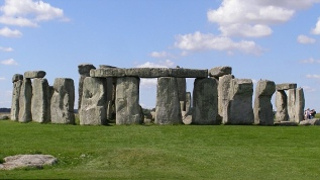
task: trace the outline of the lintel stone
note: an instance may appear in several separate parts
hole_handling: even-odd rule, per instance
[[[277,84],[276,86],[276,90],[278,91],[281,90],[296,89],[297,88],[297,84],[295,83],[285,83],[281,84]]]
[[[221,77],[225,75],[229,75],[232,74],[232,68],[229,66],[218,66],[220,67],[216,67],[209,70],[209,76],[212,77],[217,78]]]
[[[44,78],[46,74],[46,72],[44,71],[28,71],[24,73],[24,77],[29,79],[40,78]]]

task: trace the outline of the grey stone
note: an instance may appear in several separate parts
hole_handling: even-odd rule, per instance
[[[296,114],[296,89],[291,89],[287,90],[287,101],[288,99],[287,105],[288,117],[289,121],[293,121],[294,123],[296,120],[296,116],[295,118]]]
[[[208,70],[206,69],[202,70],[194,69],[186,69],[178,68],[180,69],[164,68],[132,68],[128,69],[112,68],[102,68],[104,69],[91,70],[90,72],[90,76],[93,77],[126,77],[124,76],[130,77],[151,78],[167,77],[188,78],[204,78],[208,77]]]
[[[90,70],[92,69],[96,69],[94,65],[90,64],[81,64],[79,65],[78,66],[78,71],[80,75],[79,81],[78,94],[78,108],[79,112],[81,108],[81,104],[83,89],[83,82],[85,78],[90,76]]]
[[[20,93],[23,82],[23,80],[19,80],[14,82],[13,83],[12,100],[10,116],[11,116],[11,120],[14,121],[18,121],[19,117],[19,105]]]
[[[299,125],[303,126],[314,125],[320,125],[320,119],[318,118],[312,118],[314,119],[309,119],[300,121],[299,124]]]
[[[187,116],[183,118],[183,122],[185,125],[189,125],[192,124],[192,115],[187,115]]]
[[[21,122],[29,122],[32,120],[31,109],[32,90],[32,84],[30,79],[26,79],[26,77],[23,81],[20,92],[19,101],[19,116],[18,121]]]
[[[0,120],[9,120],[10,119],[9,116],[5,115],[0,115]]]
[[[140,124],[142,123],[141,110],[139,103],[139,87],[140,79],[135,77],[122,77],[124,78],[119,78],[117,79],[116,92],[116,100],[115,104],[116,110],[116,124],[120,125],[125,124]]]
[[[225,75],[231,75],[232,73],[232,68],[229,66],[219,66],[221,67],[216,67],[209,70],[209,76],[211,77],[215,77],[213,78],[219,79],[219,77],[221,77]]]
[[[57,158],[56,158],[51,155],[33,154],[35,155],[20,155],[5,157],[4,160],[5,162],[1,165],[0,166],[0,170],[12,170],[18,168],[30,167],[41,168],[46,165],[55,165],[53,164],[57,163]]]
[[[298,123],[290,121],[278,121],[280,122],[275,122],[274,125],[279,126],[298,126]]]
[[[223,118],[225,119],[224,123],[227,124],[240,125],[244,124],[245,125],[253,124],[254,122],[254,118],[252,106],[253,85],[252,80],[248,79],[232,79],[230,87],[229,100],[227,107],[227,111],[224,112],[224,116]]]
[[[12,83],[19,81],[22,81],[23,79],[23,75],[19,74],[15,74],[12,78]]]
[[[79,112],[80,121],[80,125],[106,125],[107,123],[107,112],[106,90],[106,80],[101,78],[96,78],[86,77],[83,84],[83,91],[81,108]]]
[[[271,101],[272,95],[274,94],[275,90],[275,84],[273,81],[263,80],[259,80],[257,84],[255,93],[254,110],[254,118],[255,124],[266,125],[273,125],[274,123],[274,118],[273,109]]]
[[[299,122],[303,120],[304,118],[304,113],[305,103],[304,92],[302,88],[298,88],[296,91],[296,101],[295,106],[296,104],[295,110],[296,114],[295,116],[296,118],[296,122]]]
[[[158,78],[157,91],[156,111],[155,118],[155,123],[163,125],[168,124],[181,124],[182,120],[180,106],[178,91],[177,80],[176,78],[165,77],[163,78]]]
[[[51,99],[50,111],[51,113],[51,122],[53,123],[66,124],[74,124],[75,122],[74,109],[75,93],[74,82],[72,79],[66,78],[56,78],[54,82],[53,89],[53,93]]]
[[[178,88],[179,101],[181,102],[181,110],[184,111],[186,110],[186,79],[184,78],[177,78]]]
[[[100,70],[101,69],[108,68],[117,68],[117,67],[109,65],[99,65]]]
[[[226,111],[227,111],[227,107],[229,100],[229,94],[231,82],[233,78],[233,76],[231,75],[225,75],[219,78],[218,89],[218,115],[220,116],[216,117],[221,121],[222,118],[222,122],[225,123],[227,122],[226,118],[223,118],[225,110]]]
[[[28,71],[24,73],[24,78],[34,79],[35,78],[44,78],[46,74],[46,72],[44,71]]]
[[[275,103],[276,107],[276,112],[275,119],[277,122],[284,121],[288,121],[289,116],[288,118],[287,101],[287,95],[285,91],[283,90],[278,90],[280,91],[276,91]]]
[[[186,109],[184,110],[188,113],[189,112],[191,108],[192,100],[191,93],[190,92],[186,92],[186,96],[185,107]]]
[[[285,83],[281,84],[277,84],[276,87],[277,92],[278,91],[282,90],[295,89],[297,88],[297,84],[293,83]]]
[[[219,124],[222,122],[218,122],[216,118],[218,113],[218,98],[217,81],[213,79],[209,78],[206,78],[202,79],[197,78],[194,83],[193,98],[193,105],[192,124],[206,125]]]
[[[50,121],[50,98],[49,85],[47,79],[39,79],[37,78],[33,80],[32,86],[33,86],[32,90],[33,94],[31,104],[31,112],[33,121],[41,123],[45,123]]]

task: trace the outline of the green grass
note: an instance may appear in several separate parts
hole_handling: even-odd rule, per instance
[[[25,168],[11,171],[0,171],[0,179],[57,178],[84,179],[208,179],[320,179],[320,155],[320,127],[313,126],[303,127],[297,127],[229,126],[225,125],[213,126],[188,126],[184,125],[170,126],[159,126],[155,125],[147,126],[140,125],[126,126],[86,126],[43,124],[31,123],[25,124],[8,121],[0,121],[0,160],[9,155],[24,154],[50,154],[58,158],[58,164],[40,169]]]

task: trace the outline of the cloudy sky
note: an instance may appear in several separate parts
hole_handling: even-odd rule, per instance
[[[0,107],[11,107],[12,84],[11,79],[15,73],[23,74],[27,70],[43,70],[47,72],[46,77],[51,85],[56,77],[64,77],[73,78],[77,89],[79,76],[77,70],[78,65],[84,63],[91,63],[97,67],[102,64],[125,68],[136,67],[174,67],[179,66],[185,68],[210,69],[217,66],[232,66],[235,78],[249,78],[255,82],[262,78],[274,81],[278,84],[283,83],[293,82],[304,88],[306,100],[306,106],[320,111],[320,42],[320,0],[207,0],[196,1],[192,0],[108,0],[104,1],[98,0],[0,0]],[[154,79],[143,79],[141,83],[140,102],[144,107],[155,107],[156,86]],[[188,91],[192,91],[193,85],[193,79],[188,79]]]

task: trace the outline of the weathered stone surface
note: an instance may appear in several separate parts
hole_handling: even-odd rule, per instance
[[[106,80],[101,78],[95,78],[87,77],[84,79],[83,86],[83,91],[81,108],[79,112],[80,121],[80,125],[106,125],[107,123],[107,114],[106,109],[107,111],[106,90]]]
[[[81,104],[83,89],[83,82],[85,78],[90,76],[90,70],[92,69],[96,69],[94,65],[90,64],[81,64],[79,65],[78,66],[78,71],[80,75],[79,81],[78,94],[78,110],[82,109],[81,108]]]
[[[181,103],[181,110],[184,111],[186,110],[186,79],[184,78],[177,78],[178,88],[178,92],[179,100]]]
[[[275,119],[277,122],[284,121],[288,121],[288,117],[287,102],[287,95],[285,91],[283,90],[278,90],[280,91],[276,91],[275,103],[276,107],[276,112]]]
[[[213,79],[209,78],[205,78],[203,79],[195,79],[194,85],[193,96],[193,105],[192,124],[206,125],[219,124],[222,122],[218,122],[216,118],[218,113],[218,98],[217,81]]]
[[[141,110],[139,103],[139,87],[140,79],[135,77],[122,77],[124,78],[119,78],[117,79],[116,92],[116,100],[115,104],[116,110],[116,124],[120,125],[125,124],[140,124],[142,123]]]
[[[33,84],[31,85],[33,86],[32,90],[33,94],[31,104],[31,108],[32,120],[36,122],[43,123],[49,122],[50,120],[50,98],[49,85],[47,79],[39,79],[37,78],[33,80]]]
[[[296,115],[295,114],[296,120],[295,118],[296,122],[299,122],[303,120],[304,118],[304,113],[305,103],[304,92],[302,88],[298,88],[297,90],[296,88],[296,101],[295,105],[296,105],[295,109]]]
[[[28,71],[24,73],[24,78],[32,79],[37,78],[44,78],[46,74],[46,72],[44,71]]]
[[[227,111],[227,107],[229,100],[229,93],[230,89],[231,81],[233,78],[233,76],[231,75],[225,75],[219,78],[218,89],[218,115],[220,116],[216,117],[220,120],[222,119],[222,122],[225,123],[227,122],[227,119],[225,118],[223,118],[225,110],[226,111]]]
[[[289,89],[287,92],[287,98],[288,102],[287,103],[288,117],[289,121],[293,121],[294,123],[296,120],[296,116],[295,118],[296,112],[296,89]]]
[[[276,87],[277,92],[278,91],[282,90],[295,89],[297,88],[297,84],[293,83],[285,83],[281,84],[277,84]]]
[[[278,121],[280,122],[275,122],[274,125],[279,126],[298,126],[298,123],[289,121]]]
[[[273,109],[271,101],[272,95],[274,94],[275,90],[275,84],[273,81],[263,80],[259,80],[257,84],[255,93],[254,110],[254,118],[255,124],[266,125],[273,125],[274,123],[274,118]]]
[[[19,80],[14,82],[13,83],[12,100],[10,116],[11,116],[11,120],[14,121],[18,121],[19,117],[19,103],[20,93],[23,82],[23,80]]]
[[[4,160],[5,162],[2,164],[0,164],[0,170],[12,170],[16,168],[30,167],[41,168],[46,165],[52,165],[56,163],[57,163],[57,158],[56,158],[51,155],[48,155],[37,154],[33,155],[20,155],[5,157]]]
[[[117,68],[117,67],[109,65],[99,65],[100,70],[101,69],[108,68]]]
[[[229,100],[227,108],[227,111],[224,112],[224,123],[227,124],[241,125],[244,124],[253,124],[254,122],[254,118],[252,106],[252,102],[253,86],[252,80],[248,79],[232,79],[230,87]]]
[[[312,119],[309,119],[300,121],[299,124],[300,125],[304,126],[313,125],[320,125],[320,119],[316,118]]]
[[[23,75],[19,74],[14,74],[16,75],[13,75],[12,79],[12,83],[19,81],[22,81],[23,79]]]
[[[90,72],[90,76],[93,77],[126,77],[124,76],[130,77],[151,78],[167,77],[188,78],[204,78],[208,77],[208,71],[207,69],[203,70],[193,69],[186,69],[178,68],[180,69],[164,68],[132,68],[128,69],[112,68],[102,68],[104,69],[91,70]]]
[[[54,82],[53,88],[53,92],[51,100],[50,110],[51,114],[51,122],[53,123],[68,124],[75,124],[74,109],[75,93],[74,82],[72,79],[66,78],[56,78]]]
[[[186,98],[185,105],[186,109],[185,110],[187,114],[189,112],[191,108],[192,100],[191,93],[190,92],[186,92]]]
[[[10,119],[9,116],[5,115],[0,115],[0,120],[9,120]]]
[[[29,79],[24,79],[21,87],[19,99],[19,116],[18,121],[21,122],[28,122],[32,120],[31,111],[31,107],[32,91],[32,87],[31,80]]]
[[[156,113],[155,118],[155,123],[164,125],[165,124],[180,124],[183,122],[182,121],[179,98],[178,92],[177,79],[175,78],[165,77],[167,78],[160,78],[158,79],[157,90]]]
[[[221,77],[225,75],[231,75],[232,73],[232,68],[229,66],[219,66],[221,67],[216,67],[209,70],[209,76],[212,77],[216,78],[217,80],[220,76]]]

